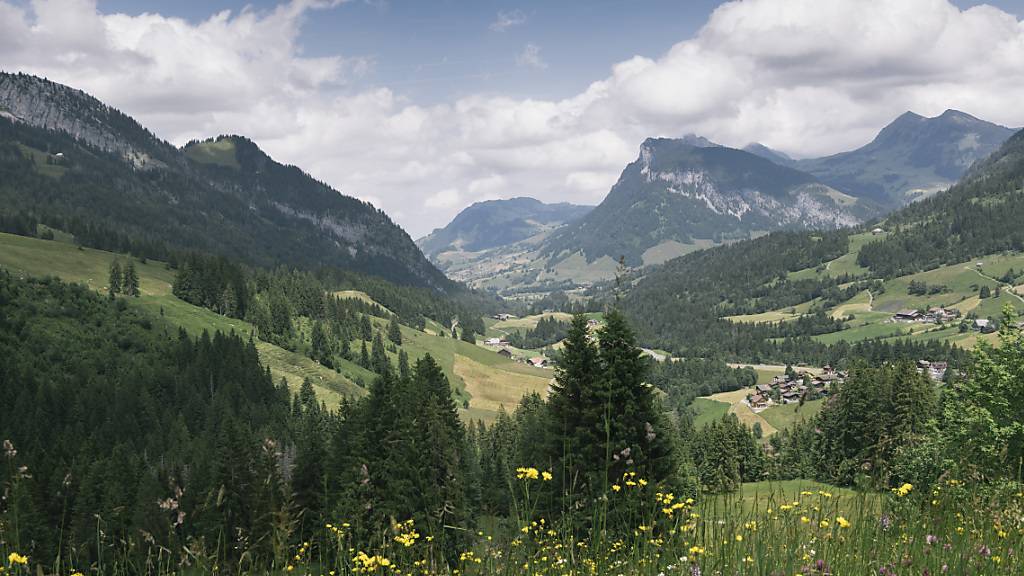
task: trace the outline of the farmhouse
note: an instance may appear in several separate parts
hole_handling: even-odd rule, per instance
[[[492,316],[492,318],[501,321],[505,321],[517,318],[515,315],[506,313],[500,313]]]
[[[769,395],[772,391],[772,386],[765,384],[759,384],[755,386],[755,388],[759,394],[765,395]]]
[[[760,394],[753,394],[749,399],[749,406],[752,408],[763,408],[768,406],[769,402],[769,398]]]
[[[973,325],[974,329],[981,331],[987,330],[990,326],[992,322],[988,319],[983,319],[979,318],[974,320],[974,324]]]
[[[943,307],[931,307],[925,316],[927,321],[937,323],[947,322],[959,317],[960,313],[958,310],[952,309],[947,309]]]
[[[497,353],[502,356],[510,359],[513,357],[513,353],[507,348],[503,348],[497,351]]]
[[[547,359],[543,357],[533,357],[529,359],[529,363],[534,366],[540,368],[547,366]]]
[[[893,320],[899,322],[917,322],[922,319],[922,315],[919,311],[907,309],[899,311],[893,316]]]

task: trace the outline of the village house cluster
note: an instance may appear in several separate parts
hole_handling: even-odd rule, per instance
[[[955,309],[948,309],[941,307],[933,307],[924,312],[917,310],[903,310],[896,312],[892,318],[894,322],[915,323],[926,323],[939,324],[953,321],[960,317],[960,312]]]
[[[774,377],[771,384],[759,384],[755,386],[755,392],[747,397],[747,404],[753,409],[763,409],[772,405],[798,403],[801,399],[808,400],[827,396],[833,383],[844,381],[847,376],[846,372],[836,370],[827,365],[822,368],[822,374],[816,375],[806,371],[795,371]]]
[[[917,363],[917,371],[920,373],[926,373],[933,381],[943,381],[946,375],[948,368],[948,362],[933,362],[926,360],[919,360]]]

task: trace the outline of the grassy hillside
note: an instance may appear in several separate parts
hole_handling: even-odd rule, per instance
[[[827,344],[875,339],[909,338],[913,340],[941,340],[966,348],[973,347],[980,334],[960,332],[958,320],[951,326],[938,326],[934,324],[896,323],[891,321],[893,314],[899,310],[944,307],[958,310],[963,318],[972,317],[1000,319],[1004,305],[1010,305],[1019,313],[1024,312],[1024,288],[1017,286],[1024,281],[1024,253],[1005,253],[991,255],[908,275],[885,280],[880,289],[864,290],[848,300],[823,310],[835,319],[849,318],[845,330],[813,336],[814,340]],[[825,267],[809,268],[790,274],[791,278],[810,278],[828,275],[837,276],[843,274],[858,275],[868,272],[856,266],[857,253],[870,239],[884,236],[865,233],[851,236],[849,252],[829,262]],[[750,323],[790,322],[821,307],[819,300],[809,300],[798,305],[760,313],[727,317],[730,321]],[[911,294],[911,283],[937,288],[933,293]],[[989,289],[990,297],[980,298],[982,287]],[[1008,282],[1003,280],[1009,272],[1015,277]]]
[[[96,291],[105,291],[108,285],[109,267],[116,257],[125,263],[129,257],[98,250],[77,247],[65,242],[49,241],[0,233],[0,266],[19,276],[56,276],[65,281],[85,284]],[[134,260],[140,280],[141,297],[137,299],[126,299],[130,304],[139,306],[162,318],[173,326],[180,326],[195,335],[205,330],[234,331],[243,334],[250,334],[253,327],[244,321],[225,317],[183,301],[170,294],[174,274],[164,263],[151,260],[145,263]],[[270,367],[275,379],[284,377],[295,390],[306,376],[311,379],[320,399],[333,407],[345,396],[360,396],[366,392],[354,383],[355,370],[340,374],[323,367],[302,355],[285,350],[266,342],[257,342],[262,363]]]
[[[501,405],[511,412],[523,395],[533,392],[545,393],[554,371],[535,368],[503,358],[491,350],[452,338],[437,336],[442,330],[439,325],[429,325],[426,332],[402,325],[403,347],[413,361],[429,353],[436,359],[451,382],[457,398],[467,417],[492,421]],[[80,248],[66,241],[50,241],[0,233],[0,266],[17,275],[41,276],[54,275],[66,281],[81,283],[101,293],[107,289],[110,264],[117,258],[126,263],[131,257],[88,248]],[[194,334],[207,330],[233,331],[243,334],[251,334],[254,328],[244,321],[219,315],[207,309],[184,302],[170,293],[175,273],[162,262],[133,260],[140,279],[141,298],[126,300],[161,317],[174,327],[181,327]],[[303,355],[259,340],[257,346],[262,361],[270,367],[276,379],[284,377],[295,390],[307,376],[313,383],[319,398],[332,408],[345,396],[362,396],[366,391],[357,382],[369,385],[375,374],[351,362],[342,362],[339,373],[324,367]],[[373,302],[364,292],[346,291],[335,295]],[[536,326],[536,319],[522,319],[524,327]],[[381,318],[374,321],[381,329],[386,328],[387,319]],[[297,326],[297,330],[308,330],[301,320]],[[359,350],[359,341],[353,343],[353,350]]]

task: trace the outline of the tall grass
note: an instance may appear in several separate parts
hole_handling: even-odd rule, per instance
[[[771,488],[757,495],[732,494],[685,499],[669,494],[628,473],[593,505],[594,528],[582,533],[567,524],[537,516],[536,493],[547,476],[535,469],[521,469],[517,483],[518,496],[512,517],[485,521],[450,566],[438,546],[439,535],[425,534],[411,520],[381,527],[371,547],[354,545],[344,518],[324,526],[317,537],[292,547],[285,558],[249,559],[230,567],[199,558],[186,558],[186,552],[156,551],[146,563],[132,561],[112,544],[106,545],[102,563],[76,568],[51,559],[23,558],[17,542],[18,520],[9,509],[0,520],[0,549],[5,574],[132,574],[249,573],[299,574],[548,575],[587,574],[632,575],[858,575],[1023,574],[1024,566],[1020,556],[1024,543],[1024,498],[1018,485],[980,488],[950,479],[927,493],[908,485],[887,494],[852,492],[826,489],[795,492]]]

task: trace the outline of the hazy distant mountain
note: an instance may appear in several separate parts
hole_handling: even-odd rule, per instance
[[[494,200],[475,203],[462,211],[447,225],[418,240],[417,243],[428,257],[433,258],[443,252],[456,250],[470,252],[475,252],[512,244],[578,219],[594,208],[566,203],[547,204],[527,196],[504,200]]]
[[[277,163],[244,137],[225,137],[193,143],[181,150],[159,139],[133,119],[81,91],[26,74],[0,74],[0,216],[26,214],[69,231],[93,246],[156,255],[185,249],[217,253],[260,266],[339,267],[381,276],[395,282],[447,290],[455,286],[423,256],[408,234],[372,205],[342,194],[294,167]]]
[[[749,237],[779,228],[833,228],[856,224],[871,211],[855,199],[824,185],[812,175],[780,165],[749,152],[720,146],[698,147],[677,139],[648,139],[642,144],[638,159],[627,166],[605,200],[585,217],[555,232],[542,248],[542,252],[554,258],[582,251],[589,262],[606,256],[615,259],[624,255],[629,265],[649,264],[686,251],[686,246],[715,244]]]
[[[795,165],[796,161],[784,153],[770,148],[760,143],[751,143],[744,147],[743,150],[769,160],[778,164],[791,167]]]
[[[991,154],[1014,133],[1011,129],[978,119],[963,112],[948,110],[935,118],[926,118],[912,112],[905,113],[883,129],[873,141],[859,149],[822,158],[797,161],[795,166],[816,176],[823,182],[845,193],[861,198],[868,198],[890,207],[897,207],[950,186],[958,180],[974,162]]]

